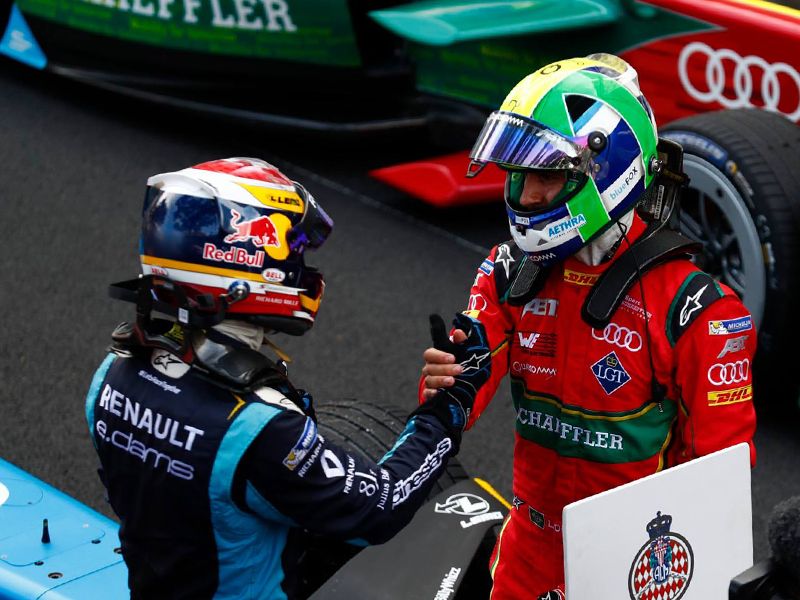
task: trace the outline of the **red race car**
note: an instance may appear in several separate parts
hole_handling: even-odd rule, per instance
[[[499,106],[506,92],[522,77],[555,60],[605,51],[622,56],[637,69],[642,88],[654,109],[662,134],[682,144],[691,187],[684,195],[680,224],[683,233],[704,243],[702,266],[741,294],[759,327],[759,395],[784,405],[797,399],[798,385],[786,383],[794,352],[792,299],[799,294],[800,224],[800,11],[788,5],[756,0],[363,0],[89,0],[77,2],[15,0],[0,45],[0,53],[37,68],[143,98],[293,128],[355,134],[413,128],[458,141],[463,152],[392,165],[371,172],[373,176],[439,208],[502,200],[503,173],[488,167],[478,178],[466,179],[467,152],[489,111]],[[312,81],[314,93],[297,95]]]

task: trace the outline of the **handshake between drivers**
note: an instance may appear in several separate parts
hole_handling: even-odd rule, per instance
[[[413,413],[433,413],[454,433],[460,436],[466,426],[479,389],[488,381],[491,373],[491,354],[485,329],[481,322],[464,314],[457,314],[453,321],[454,332],[449,337],[442,316],[431,314],[430,321],[433,346],[422,353],[426,363],[421,372],[424,378],[423,403]]]

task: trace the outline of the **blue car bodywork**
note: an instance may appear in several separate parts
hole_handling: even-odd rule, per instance
[[[129,598],[126,568],[119,550],[118,524],[11,464],[0,459],[0,600],[40,599],[45,600],[76,600]]]

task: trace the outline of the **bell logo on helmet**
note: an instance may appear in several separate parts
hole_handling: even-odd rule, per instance
[[[283,282],[286,277],[285,273],[281,270],[276,268],[267,268],[262,273],[263,278],[268,282],[273,283],[279,283]]]
[[[235,210],[231,210],[232,218],[230,224],[235,230],[235,232],[225,237],[224,242],[229,243],[252,241],[254,245],[261,247],[265,246],[280,247],[280,241],[278,237],[277,229],[269,216],[261,216],[248,221],[241,221],[241,214]]]

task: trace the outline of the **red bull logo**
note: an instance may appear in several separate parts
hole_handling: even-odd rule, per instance
[[[246,242],[251,240],[256,247],[280,247],[277,229],[269,216],[261,216],[251,220],[245,221],[241,221],[241,214],[235,210],[231,210],[233,218],[230,224],[235,231],[224,238],[225,243]]]
[[[240,265],[259,267],[263,266],[264,256],[264,252],[260,251],[254,252],[251,256],[245,249],[239,248],[231,248],[227,250],[218,249],[213,243],[205,243],[203,250],[203,259]]]

